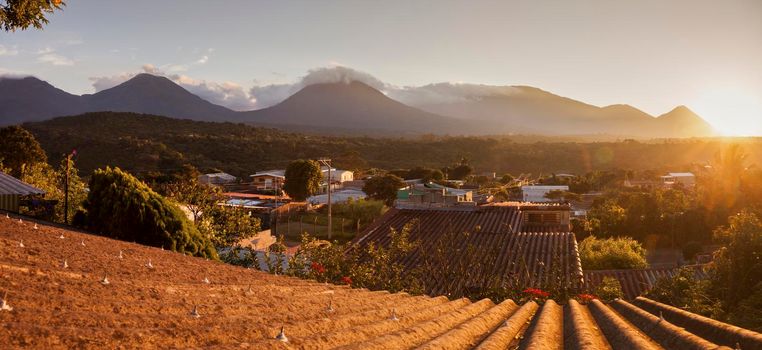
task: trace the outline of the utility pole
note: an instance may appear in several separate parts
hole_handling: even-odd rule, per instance
[[[64,221],[67,226],[69,223],[68,218],[69,206],[68,201],[69,203],[69,186],[70,168],[72,156],[76,155],[76,150],[73,150],[70,154],[66,155],[66,166],[65,177],[64,190],[65,194],[64,199]]]
[[[328,210],[328,222],[327,226],[328,232],[328,240],[330,241],[332,234],[332,211],[331,188],[331,158],[322,158],[317,161],[324,165],[328,167],[327,186]]]

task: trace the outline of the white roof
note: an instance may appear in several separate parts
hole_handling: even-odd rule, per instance
[[[205,176],[212,177],[216,177],[220,178],[229,179],[235,180],[236,178],[235,176],[222,172],[217,172],[219,173],[214,173],[202,174]]]
[[[671,172],[667,174],[669,175],[667,176],[678,177],[694,177],[695,175],[689,172]]]
[[[570,186],[562,185],[556,185],[550,186],[552,185],[544,186],[533,185],[529,186],[521,186],[522,190],[568,190]]]
[[[285,170],[270,170],[266,171],[258,172],[252,175],[249,176],[251,177],[264,176],[281,177],[285,177]]]

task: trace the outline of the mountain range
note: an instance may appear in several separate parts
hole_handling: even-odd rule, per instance
[[[391,98],[379,90],[359,81],[320,83],[308,85],[276,105],[253,111],[235,111],[202,99],[167,78],[144,73],[112,88],[81,96],[68,93],[34,77],[14,78],[0,78],[0,125],[6,125],[45,120],[60,116],[99,111],[132,112],[160,115],[176,118],[217,122],[227,121],[269,126],[292,130],[331,133],[376,135],[453,134],[461,135],[510,134],[568,135],[592,135],[601,134],[645,138],[709,136],[715,134],[710,125],[686,107],[681,106],[656,118],[627,104],[599,107],[556,95],[533,87],[521,86],[511,87],[511,94],[485,94],[455,101],[410,106]]]

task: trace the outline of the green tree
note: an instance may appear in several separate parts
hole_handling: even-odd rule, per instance
[[[127,241],[132,241],[156,247],[165,247],[182,253],[216,259],[217,254],[209,238],[202,235],[185,216],[179,208],[131,175],[116,168],[108,168],[95,171],[90,180],[88,197],[84,205],[86,227],[90,230],[109,237]]]
[[[672,277],[659,279],[651,290],[646,293],[646,297],[664,303],[681,307],[695,313],[711,317],[715,317],[722,312],[718,307],[718,303],[708,293],[709,280],[700,280],[695,277],[695,271],[693,267],[683,267]]]
[[[363,190],[370,198],[383,201],[387,206],[391,206],[396,199],[398,190],[405,186],[405,182],[398,176],[389,174],[382,176],[377,176],[367,180],[363,188]]]
[[[614,200],[608,199],[597,205],[594,205],[588,213],[589,220],[597,220],[600,225],[597,227],[599,235],[608,236],[620,235],[623,224],[626,219],[626,211]]]
[[[197,226],[201,232],[211,239],[213,244],[217,247],[230,247],[234,246],[243,239],[251,238],[260,231],[261,222],[259,218],[253,216],[247,211],[242,208],[229,207],[218,205],[214,205],[209,207],[205,210],[201,219]]]
[[[749,297],[753,292],[758,284],[762,283],[762,222],[755,214],[748,211],[744,211],[729,218],[729,225],[716,229],[715,238],[726,245],[716,253],[714,263],[715,280],[713,284],[714,292],[723,303],[723,308],[732,313],[737,307],[741,301]]]
[[[582,265],[584,269],[595,270],[620,269],[629,269],[646,268],[648,265],[645,257],[646,252],[640,243],[628,237],[624,237],[603,239],[599,239],[594,236],[591,236],[584,239],[579,246],[579,253]]]
[[[0,27],[6,31],[14,31],[18,29],[24,30],[31,26],[40,29],[48,22],[47,16],[57,10],[61,10],[65,3],[61,0],[7,0],[0,4]]]
[[[473,168],[469,164],[468,159],[462,158],[459,164],[458,164],[453,168],[449,171],[449,179],[456,180],[463,180],[467,177],[472,174]]]
[[[284,191],[293,199],[297,201],[303,201],[310,196],[318,192],[320,188],[320,184],[323,177],[320,166],[316,161],[300,159],[292,162],[286,167],[285,176]]]
[[[0,128],[0,160],[5,168],[10,169],[10,175],[19,178],[22,172],[22,167],[31,165],[37,163],[45,163],[47,158],[45,153],[33,135],[25,129],[16,125]]]

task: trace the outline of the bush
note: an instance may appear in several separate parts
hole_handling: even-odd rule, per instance
[[[613,277],[604,277],[602,283],[594,289],[593,294],[603,301],[609,302],[614,300],[618,298],[623,298],[623,293],[621,287],[621,285],[617,279]]]
[[[689,267],[683,267],[673,277],[659,279],[651,290],[646,293],[647,297],[656,301],[683,308],[691,312],[710,317],[718,318],[721,311],[718,309],[716,301],[711,299],[708,293],[709,280],[696,280],[694,269]]]
[[[597,239],[594,235],[586,238],[580,243],[579,250],[582,267],[589,270],[628,269],[646,268],[648,265],[645,258],[646,250],[636,241],[628,237],[601,239]]]
[[[201,235],[180,209],[131,175],[116,168],[108,168],[95,171],[89,183],[90,191],[84,205],[86,216],[84,220],[86,228],[106,236],[126,241],[131,241],[157,247],[165,247],[172,250],[192,255],[217,259],[217,254],[209,239]]]

